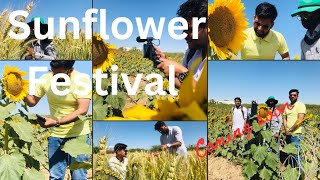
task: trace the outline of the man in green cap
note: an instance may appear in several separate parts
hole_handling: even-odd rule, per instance
[[[305,35],[305,36],[301,42],[301,59],[310,60],[319,60],[320,58],[320,4],[320,0],[300,0],[299,2],[298,9],[291,14],[293,17],[297,16],[300,21],[301,21],[302,25],[307,31]]]
[[[44,22],[43,18],[39,17],[35,17],[31,19],[31,20],[28,24],[31,31],[31,32],[28,38],[24,40],[24,42],[20,45],[23,46],[28,43],[27,47],[26,52],[27,50],[27,55],[25,56],[25,60],[55,60],[56,58],[56,52],[54,46],[50,43],[52,43],[52,39],[35,40],[37,39],[34,33],[34,29],[35,25],[34,26],[35,20],[36,18],[40,18],[40,33],[43,35],[47,33],[48,31],[48,25],[44,23]]]

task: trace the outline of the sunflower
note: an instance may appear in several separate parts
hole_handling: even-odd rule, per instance
[[[2,87],[4,91],[7,98],[13,100],[11,101],[15,102],[25,99],[23,98],[27,96],[29,85],[28,87],[29,81],[21,78],[23,77],[21,76],[26,76],[27,74],[26,72],[22,71],[21,71],[16,67],[5,66],[4,72],[2,77]]]
[[[258,120],[260,121],[262,120],[263,122],[271,120],[272,112],[269,107],[268,107],[264,105],[259,105],[258,108]]]
[[[103,72],[107,70],[107,68],[108,68],[113,65],[114,61],[114,50],[116,49],[114,45],[106,43],[103,40],[99,34],[95,33],[93,36],[92,40],[93,46],[93,72],[95,73],[97,69],[99,69]]]
[[[183,82],[180,87],[178,98],[174,99],[169,97],[165,99],[162,98],[155,100],[155,109],[150,109],[144,106],[140,105],[133,106],[133,107],[124,111],[123,114],[124,117],[110,117],[105,120],[207,120],[207,114],[206,116],[207,108],[207,61],[205,61],[202,74],[195,87],[195,89],[193,85],[193,69],[192,67],[189,74]],[[200,58],[193,63],[195,64],[199,64]]]
[[[243,12],[245,8],[243,4],[240,0],[215,0],[213,4],[209,4],[208,9],[208,23],[209,21],[208,33],[209,43],[214,52],[219,58],[224,59],[229,58],[230,53],[237,53],[240,49],[242,45],[246,38],[244,31],[248,28],[248,23]]]

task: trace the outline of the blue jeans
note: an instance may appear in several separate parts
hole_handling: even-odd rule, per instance
[[[86,155],[80,155],[75,158],[73,157],[61,150],[61,147],[69,140],[74,138],[61,138],[51,137],[51,135],[48,139],[48,150],[49,164],[50,176],[50,180],[64,180],[66,169],[68,165],[75,161],[80,162],[87,162],[88,160],[88,156]],[[72,180],[86,180],[87,178],[87,170],[85,169],[80,169],[76,170],[70,170],[71,174]],[[85,135],[87,136],[86,144],[90,144],[90,140],[89,135]]]

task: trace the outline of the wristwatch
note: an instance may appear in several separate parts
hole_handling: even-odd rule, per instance
[[[185,72],[181,73],[180,73],[177,78],[178,78],[178,79],[180,82],[181,84],[182,82],[186,77],[188,73],[188,71]]]

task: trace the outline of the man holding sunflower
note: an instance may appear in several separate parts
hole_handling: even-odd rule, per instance
[[[241,50],[241,59],[246,60],[271,60],[275,59],[276,51],[280,54],[283,60],[290,60],[289,52],[286,41],[282,34],[272,29],[275,20],[277,16],[277,11],[275,6],[269,3],[265,2],[260,4],[256,7],[253,27],[250,28],[244,31],[247,37]]]
[[[47,97],[50,109],[50,117],[38,117],[37,121],[41,127],[50,128],[51,132],[50,136],[48,139],[48,153],[49,163],[50,179],[64,179],[67,166],[74,162],[84,162],[88,161],[88,155],[80,155],[75,158],[61,150],[61,148],[67,141],[81,136],[85,142],[84,143],[90,144],[89,134],[91,132],[89,124],[90,118],[79,119],[78,115],[86,115],[91,101],[91,93],[81,95],[71,92],[64,96],[56,95],[51,87],[51,81],[55,75],[60,73],[65,74],[70,77],[70,86],[57,86],[56,88],[60,91],[67,89],[77,89],[83,92],[83,88],[75,83],[75,77],[82,74],[74,69],[73,66],[75,62],[74,60],[61,60],[63,61],[54,60],[50,62],[51,71],[41,76],[42,83],[37,83],[36,88],[35,95],[27,95],[24,100],[29,107],[34,107],[45,94]],[[82,180],[87,178],[87,171],[84,169],[79,169],[77,170],[72,170],[71,173],[72,179]],[[81,81],[91,87],[90,79],[81,79]],[[56,82],[65,82],[65,78],[58,78]]]

